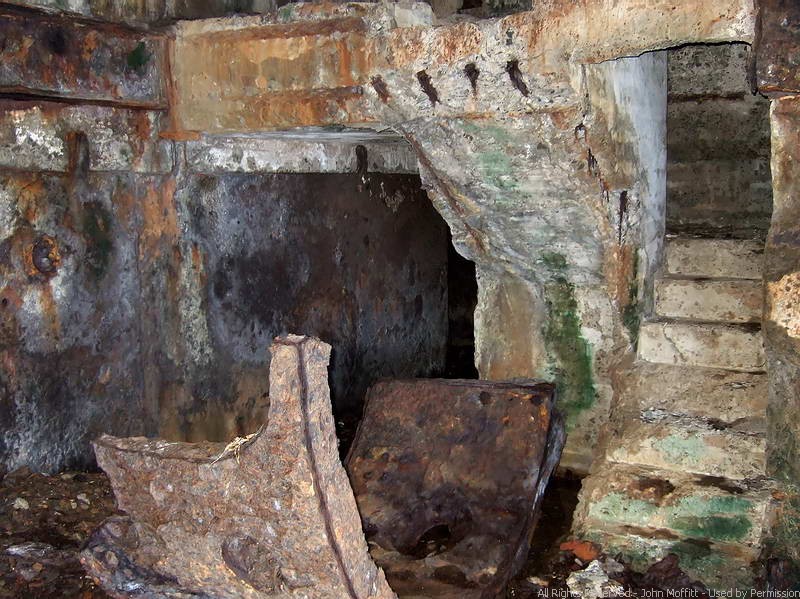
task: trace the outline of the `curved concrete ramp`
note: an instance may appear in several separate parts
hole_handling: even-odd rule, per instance
[[[327,381],[330,346],[314,338],[288,336],[274,341],[270,371],[270,408],[268,424],[256,434],[235,444],[187,444],[137,438],[102,437],[94,444],[98,462],[110,478],[120,508],[128,515],[109,519],[93,535],[81,557],[86,570],[113,596],[160,598],[206,597],[227,598],[294,597],[309,599],[388,599],[396,596],[370,558],[352,490],[339,459]]]

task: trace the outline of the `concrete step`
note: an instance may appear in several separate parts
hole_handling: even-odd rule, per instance
[[[671,275],[676,275],[707,278],[733,278],[761,280],[763,270],[763,243],[748,240],[691,238],[668,238],[666,242],[666,272]]]
[[[584,528],[623,532],[635,529],[641,534],[651,537],[662,536],[739,545],[744,552],[752,551],[756,556],[760,550],[763,537],[768,533],[768,524],[772,502],[771,489],[763,487],[757,489],[737,488],[723,483],[719,485],[706,479],[696,479],[674,471],[657,471],[617,464],[609,465],[585,480],[581,492],[581,502],[575,516],[580,519]]]
[[[652,565],[671,554],[677,555],[679,562],[679,567],[692,578],[719,592],[728,592],[733,588],[745,593],[749,597],[758,574],[753,570],[758,558],[747,552],[743,552],[739,546],[714,543],[697,543],[669,537],[649,537],[632,533],[616,533],[599,529],[587,531],[579,536],[584,539],[598,544],[608,555],[619,556],[635,570],[643,573]]]
[[[763,430],[766,415],[768,391],[766,375],[725,370],[638,362],[622,378],[619,393],[629,405],[635,405],[639,412],[661,411],[678,416],[717,421],[728,426],[740,423],[744,426],[750,422],[752,429],[736,427],[740,430]]]
[[[691,425],[681,421],[659,421],[651,422],[636,420],[630,422],[610,440],[607,459],[611,462],[664,470],[673,470],[696,475],[737,480],[753,479],[764,477],[766,472],[766,442],[763,435],[748,434],[726,430],[719,430],[698,424]]]
[[[704,280],[682,279],[660,279],[655,282],[655,300],[656,314],[661,317],[692,320],[733,323],[757,323],[761,321],[763,287],[761,281],[745,280]]]
[[[753,372],[762,372],[765,367],[765,358],[761,333],[740,327],[717,324],[700,324],[668,321],[644,323],[640,328],[638,347],[639,359],[656,363],[715,368]]]

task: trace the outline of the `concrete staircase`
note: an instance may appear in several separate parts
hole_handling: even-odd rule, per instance
[[[621,414],[612,428],[604,460],[585,481],[575,519],[575,533],[600,543],[613,554],[621,553],[642,569],[671,552],[680,556],[682,569],[713,588],[750,587],[753,579],[751,564],[758,556],[771,513],[771,487],[766,475],[765,426],[767,395],[764,353],[760,329],[761,309],[761,244],[747,241],[692,238],[667,238],[665,271],[655,283],[655,318],[640,327],[637,361],[624,376],[619,389]]]

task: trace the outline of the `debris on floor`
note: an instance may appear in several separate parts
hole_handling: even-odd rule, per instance
[[[78,561],[79,550],[93,529],[105,519],[117,513],[107,477],[102,473],[66,472],[50,476],[32,473],[26,469],[10,473],[0,484],[0,598],[39,599],[107,599],[107,595],[85,574]],[[591,562],[582,559],[598,549],[587,542],[568,539],[572,512],[581,482],[575,478],[552,478],[546,492],[528,560],[520,574],[509,583],[504,596],[508,599],[540,599],[544,597],[569,597],[568,577],[573,573],[583,571]],[[706,591],[680,571],[674,558],[668,557],[644,574],[636,574],[626,567],[621,573],[605,568],[609,579],[622,585],[627,595],[643,597],[642,589],[676,590],[691,589],[692,593],[682,595],[703,599]],[[607,564],[608,557],[599,553],[593,558]]]
[[[80,549],[92,531],[106,518],[114,514],[116,509],[108,478],[102,473],[66,472],[50,476],[32,472],[24,467],[6,475],[0,484],[0,598],[45,599],[66,598],[99,599],[108,597],[84,572],[79,560]]]

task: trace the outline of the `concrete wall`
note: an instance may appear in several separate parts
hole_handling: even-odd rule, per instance
[[[289,331],[321,336],[334,347],[331,383],[337,412],[357,409],[367,385],[380,376],[428,376],[444,370],[448,330],[447,228],[421,189],[418,176],[405,174],[275,174],[277,166],[248,161],[249,173],[226,173],[226,153],[217,153],[218,161],[185,162],[184,144],[159,140],[160,113],[55,104],[5,103],[0,111],[0,388],[0,469],[25,465],[45,471],[91,464],[90,439],[102,432],[123,435],[160,435],[172,439],[224,439],[254,431],[263,421],[268,404],[268,346],[274,336]],[[330,154],[346,169],[354,149],[329,140]],[[369,151],[368,164],[385,163],[377,151]]]
[[[748,44],[723,44],[710,46],[689,46],[669,51],[668,72],[669,99],[667,117],[668,174],[667,229],[671,232],[731,237],[765,237],[773,207],[770,172],[769,101],[762,97],[752,95],[747,77],[750,48]]]

